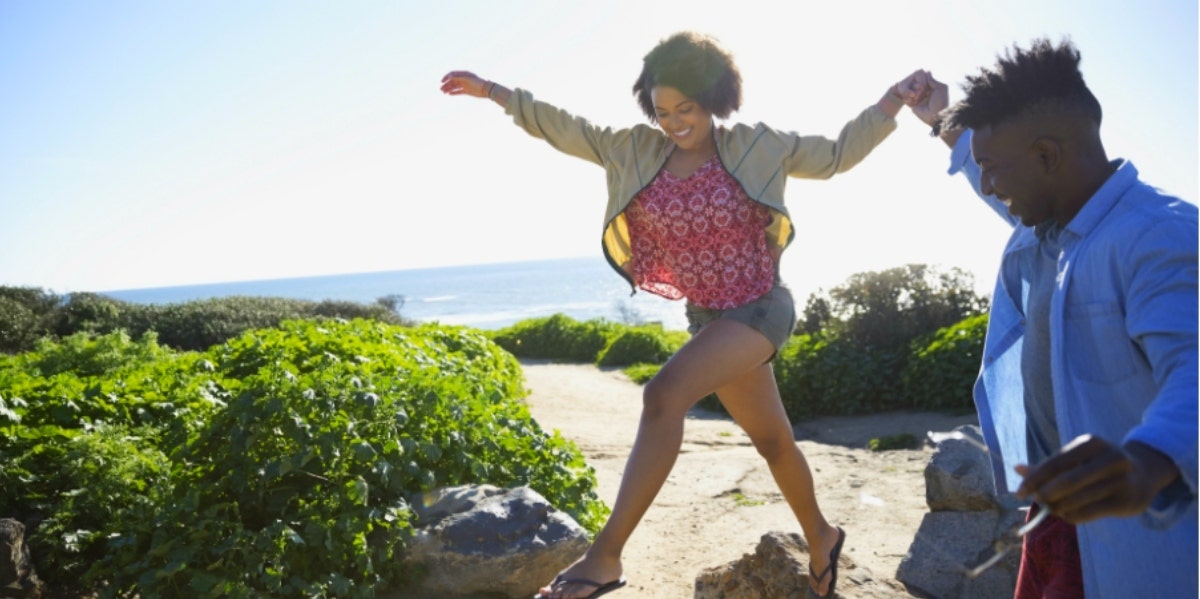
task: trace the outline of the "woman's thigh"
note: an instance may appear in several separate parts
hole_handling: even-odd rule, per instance
[[[775,351],[775,345],[758,331],[743,323],[727,319],[718,319],[708,324],[666,362],[659,372],[646,386],[645,395],[647,402],[661,403],[660,407],[686,412],[699,399],[743,377],[762,366],[770,373],[770,366],[764,363]]]

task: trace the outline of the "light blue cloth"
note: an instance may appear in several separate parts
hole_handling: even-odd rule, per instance
[[[1138,517],[1101,519],[1077,527],[1086,597],[1198,597],[1197,443],[1198,432],[1197,291],[1197,207],[1142,183],[1130,161],[1117,161],[1118,168],[1060,233],[1063,251],[1050,309],[1051,369],[1059,436],[1064,443],[1087,433],[1118,443],[1138,440],[1172,458],[1183,477],[1160,494],[1148,511]],[[970,156],[970,132],[963,134],[952,151],[949,174],[963,173],[983,200],[1015,228],[1003,255],[994,291],[981,371],[973,392],[985,439],[992,454],[996,487],[1014,492],[1021,481],[1012,466],[1027,462],[1027,435],[1020,361],[1025,325],[1022,315],[1028,295],[1027,254],[1039,250],[1034,228],[1023,226],[996,198],[980,194],[980,170]]]

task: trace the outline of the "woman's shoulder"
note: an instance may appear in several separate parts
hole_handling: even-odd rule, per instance
[[[719,127],[718,130],[731,140],[749,140],[766,135],[774,137],[786,137],[798,135],[794,132],[790,132],[775,128],[762,122],[757,122],[752,124],[739,122],[734,122]]]

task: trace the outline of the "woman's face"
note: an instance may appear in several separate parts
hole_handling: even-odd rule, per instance
[[[712,141],[713,116],[696,101],[682,94],[678,89],[668,86],[655,86],[651,91],[651,96],[655,109],[657,122],[662,129],[681,149],[692,150],[701,148]]]

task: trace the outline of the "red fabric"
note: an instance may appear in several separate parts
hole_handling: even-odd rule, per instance
[[[741,306],[769,291],[774,284],[775,265],[766,246],[765,229],[773,217],[769,209],[749,199],[735,179],[725,170],[716,155],[684,180],[662,169],[650,184],[637,195],[627,211],[633,254],[634,281],[641,289],[674,300],[686,297],[691,303],[708,308],[724,310]]]
[[[1075,526],[1053,516],[1049,517],[1026,535],[1023,541],[1023,549],[1016,586],[1015,599],[1075,599],[1084,597],[1080,556]],[[1030,509],[1028,517],[1033,518],[1039,508],[1036,504]]]

